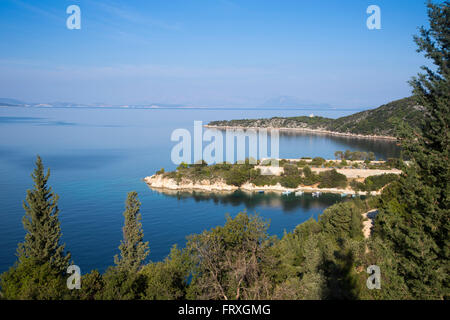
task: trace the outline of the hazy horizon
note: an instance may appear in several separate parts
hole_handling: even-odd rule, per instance
[[[242,2],[227,0],[187,3],[183,1],[136,1],[132,3],[121,0],[110,1],[106,4],[88,0],[75,1],[40,1],[4,0],[0,5],[0,49],[0,97],[43,103],[65,101],[81,104],[142,105],[155,103],[191,106],[230,107],[275,106],[323,106],[341,108],[374,108],[391,101],[409,96],[412,92],[407,81],[419,71],[425,60],[415,49],[413,37],[420,25],[428,25],[424,1],[376,1],[381,10],[381,30],[369,30],[366,25],[368,1],[323,1],[319,3],[292,1],[248,1]],[[79,5],[81,12],[81,30],[70,30],[66,27],[67,7],[74,4]]]

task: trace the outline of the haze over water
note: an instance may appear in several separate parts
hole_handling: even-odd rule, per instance
[[[233,216],[245,209],[250,213],[257,212],[265,219],[271,219],[269,233],[281,237],[284,231],[291,231],[299,224],[312,217],[316,218],[327,207],[342,199],[337,195],[326,195],[316,200],[308,195],[298,198],[275,195],[247,195],[243,193],[228,195],[214,195],[181,193],[165,194],[149,189],[142,179],[164,166],[166,171],[176,169],[170,158],[171,149],[176,143],[169,140],[173,129],[184,128],[192,132],[194,120],[202,120],[205,124],[213,120],[308,115],[312,110],[275,109],[252,110],[248,109],[127,109],[19,108],[0,107],[0,201],[2,205],[0,231],[0,272],[4,271],[14,263],[17,243],[23,240],[25,232],[21,222],[24,212],[22,205],[27,189],[32,188],[31,174],[37,153],[43,158],[44,165],[51,168],[50,184],[59,196],[60,218],[64,241],[75,263],[85,272],[95,268],[102,272],[112,263],[122,236],[123,212],[127,192],[136,190],[142,203],[143,226],[146,240],[150,242],[150,259],[154,261],[163,259],[168,253],[172,245],[184,246],[186,236],[223,224],[227,212]],[[399,155],[399,149],[393,142],[304,134],[281,134],[280,139],[280,156],[285,158],[312,157],[319,156],[332,159],[336,150],[374,151],[377,157],[387,158]],[[315,115],[337,117],[353,113],[355,110],[323,110],[314,110]]]

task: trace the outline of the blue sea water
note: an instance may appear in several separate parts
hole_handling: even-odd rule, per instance
[[[167,170],[173,170],[176,166],[170,159],[171,150],[176,143],[169,140],[173,129],[184,128],[192,132],[194,120],[202,120],[205,124],[211,120],[308,115],[312,110],[276,109],[161,109],[40,108],[0,107],[0,272],[7,270],[16,260],[15,253],[18,242],[22,241],[25,233],[21,222],[24,212],[22,205],[27,189],[32,188],[31,174],[37,153],[43,158],[44,165],[51,168],[50,184],[59,196],[60,218],[64,241],[76,264],[85,272],[95,268],[102,272],[112,263],[122,237],[123,211],[127,192],[134,190],[139,193],[145,239],[150,242],[150,261],[162,260],[168,253],[172,245],[184,246],[186,236],[223,224],[227,213],[234,217],[240,211],[256,212],[265,219],[270,220],[269,233],[281,237],[284,231],[291,231],[299,224],[312,217],[316,218],[327,207],[342,199],[338,195],[325,195],[319,199],[306,195],[300,198],[275,195],[250,195],[239,192],[229,195],[176,192],[172,194],[165,194],[149,189],[142,179],[163,167]],[[333,159],[335,150],[349,150],[372,151],[379,157],[386,158],[399,155],[398,147],[391,142],[305,134],[280,135],[280,157],[292,158],[320,156]],[[350,114],[355,110],[324,110],[314,110],[315,115],[334,117]]]

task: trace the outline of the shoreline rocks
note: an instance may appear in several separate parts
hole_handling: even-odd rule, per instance
[[[283,131],[299,132],[303,132],[307,133],[327,135],[340,136],[345,136],[354,138],[365,139],[374,139],[396,141],[398,138],[391,136],[365,135],[349,133],[337,132],[319,129],[301,128],[286,128],[282,127],[278,128],[274,127],[249,127],[227,126],[203,125],[204,127],[214,129],[225,130],[227,129],[236,130],[240,129],[245,130],[251,129],[252,130],[258,130],[263,129]]]
[[[352,194],[367,195],[367,192],[356,192],[349,188],[345,189],[331,188],[320,188],[308,186],[300,186],[296,188],[287,188],[282,186],[278,183],[272,186],[256,186],[248,182],[239,187],[226,184],[223,180],[219,181],[211,182],[208,180],[204,180],[196,182],[190,181],[192,180],[182,179],[179,184],[175,179],[169,178],[165,178],[161,175],[155,175],[157,174],[143,178],[145,182],[151,188],[172,190],[193,191],[199,190],[205,192],[233,192],[239,189],[243,191],[250,192],[264,191],[271,192],[280,193],[288,191],[292,192],[301,191],[308,193],[316,192],[354,195]],[[372,191],[370,195],[377,195],[381,193],[378,191]]]

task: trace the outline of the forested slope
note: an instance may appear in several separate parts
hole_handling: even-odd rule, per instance
[[[283,118],[281,117],[275,117],[268,119],[248,119],[224,121],[214,121],[209,123],[210,126],[253,127],[266,128],[291,128],[321,130],[343,133],[383,136],[396,136],[396,123],[399,121],[404,121],[413,128],[417,128],[423,115],[423,108],[416,103],[413,97],[409,97],[391,102],[375,109],[363,111],[352,115],[335,119],[320,117],[310,117],[304,116]]]

